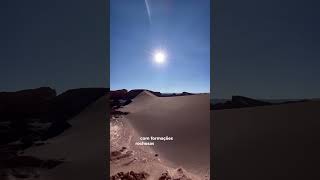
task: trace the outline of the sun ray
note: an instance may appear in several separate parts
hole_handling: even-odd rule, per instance
[[[149,5],[148,0],[145,0],[145,3],[148,15],[149,21],[150,25],[151,23],[151,14]]]

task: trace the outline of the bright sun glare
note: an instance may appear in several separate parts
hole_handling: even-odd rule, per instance
[[[163,51],[157,51],[154,55],[154,60],[157,64],[161,64],[165,63],[166,59],[166,53]]]

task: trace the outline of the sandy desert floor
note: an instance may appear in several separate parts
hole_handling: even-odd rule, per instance
[[[35,147],[31,147],[24,152],[24,155],[36,157],[42,159],[63,159],[63,163],[52,169],[48,170],[43,170],[39,169],[40,173],[40,177],[34,179],[51,180],[66,180],[75,179],[79,180],[98,179],[105,179],[107,175],[106,170],[106,161],[102,160],[107,158],[106,151],[107,146],[106,143],[106,133],[107,119],[108,97],[104,96],[97,101],[87,107],[85,110],[69,121],[73,126],[62,134],[49,140],[46,145]]]
[[[320,162],[320,148],[319,143],[320,135],[319,131],[320,123],[320,101],[309,101],[297,103],[247,108],[223,110],[212,111],[211,116],[213,123],[213,129],[214,135],[213,139],[214,153],[214,172],[216,179],[231,180],[237,179],[258,180],[314,179],[319,179],[320,175],[318,172],[318,162]]]
[[[122,115],[112,118],[110,122],[111,128],[110,134],[111,138],[111,145],[110,174],[114,175],[120,172],[126,172],[130,171],[141,172],[145,172],[149,174],[149,179],[158,179],[164,172],[174,178],[187,179],[209,179],[210,167],[210,108],[209,95],[207,94],[185,96],[167,97],[157,97],[147,91],[141,93],[128,105],[119,110],[130,114],[126,115]],[[166,136],[174,137],[174,141],[155,141],[153,146],[141,146],[134,144],[141,141],[139,137],[147,137],[149,136],[161,137]]]

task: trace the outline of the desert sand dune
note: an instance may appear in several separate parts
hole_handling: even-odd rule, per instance
[[[149,106],[157,102],[157,100],[161,99],[162,98],[158,97],[151,93],[147,91],[143,91],[134,98],[132,103],[131,103],[124,108],[120,110],[125,111],[130,111],[132,113],[142,111],[145,109],[149,108]]]
[[[289,104],[225,110],[211,111],[214,135],[213,139],[214,153],[214,172],[216,179],[231,180],[237,179],[256,180],[260,180],[313,179],[319,179],[320,175],[318,172],[319,166],[317,165],[320,160],[320,148],[319,144],[320,134],[319,130],[320,126],[320,102],[313,101]]]
[[[209,95],[207,94],[185,96],[163,97],[158,97],[148,92],[144,91],[134,98],[132,103],[120,109],[122,111],[130,112],[125,117],[134,129],[139,135],[144,137],[151,136],[159,137],[168,136],[173,137],[174,141],[155,141],[155,145],[150,147],[155,153],[159,154],[159,158],[165,160],[170,161],[174,167],[183,167],[189,172],[199,175],[203,177],[209,173],[210,151],[210,108]]]
[[[106,161],[102,160],[107,158],[106,153],[106,149],[107,147],[105,138],[106,136],[107,118],[108,98],[105,96],[87,107],[85,110],[69,121],[73,126],[62,134],[54,138],[50,139],[48,144],[42,146],[29,148],[24,154],[44,159],[61,159],[65,158],[65,162],[53,169],[40,172],[40,179],[47,180],[66,180],[75,179],[79,180],[98,179],[105,179],[107,175],[106,172]]]

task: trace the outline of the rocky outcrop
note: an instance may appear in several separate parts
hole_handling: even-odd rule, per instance
[[[41,146],[47,142],[42,141],[56,136],[62,133],[72,125],[67,121],[83,111],[88,105],[94,102],[99,98],[107,94],[109,90],[105,88],[86,88],[69,90],[57,96],[55,91],[50,88],[38,88],[40,89],[17,91],[19,92],[10,92],[0,93],[0,179],[23,178],[35,178],[39,176],[38,169],[43,168],[50,169],[64,162],[61,160],[56,160],[52,159],[44,160],[29,156],[24,156],[20,153],[25,149],[31,146]]]
[[[193,93],[183,92],[181,93],[167,93],[161,94],[161,97],[171,97],[178,96],[182,96],[195,95]]]
[[[225,100],[225,102],[218,103],[214,104],[211,104],[211,110],[231,109],[236,108],[254,107],[259,106],[277,105],[284,104],[295,103],[300,102],[304,102],[308,100],[285,100],[287,101],[280,100],[276,101],[274,100],[269,102],[260,100],[258,100],[242,96],[232,96],[232,99],[230,100]]]
[[[31,146],[34,141],[43,140],[56,136],[72,126],[68,122],[68,120],[75,116],[91,103],[95,102],[100,97],[107,94],[109,90],[105,88],[85,88],[69,90],[57,96],[55,90],[46,87],[35,89],[0,93],[0,145],[19,140],[23,143],[25,147]]]
[[[15,92],[1,92],[0,95],[0,121],[8,118],[33,117],[38,117],[42,114],[46,113],[47,109],[47,105],[46,103],[47,101],[56,97],[56,92],[54,89],[47,87],[40,87],[42,88],[24,90]]]
[[[148,178],[149,176],[149,174],[145,172],[141,172],[139,173],[132,171],[125,173],[124,172],[120,172],[115,175],[111,176],[110,179],[113,180],[144,180]]]
[[[272,105],[272,103],[262,101],[253,99],[251,98],[240,96],[232,96],[232,99],[229,101],[224,102],[226,103],[218,103],[214,105],[211,106],[211,109],[217,110],[222,109],[242,108],[247,107],[264,106],[268,105]]]
[[[15,92],[1,92],[0,95],[0,145],[4,144],[21,139],[24,143],[31,144],[27,142],[31,139],[33,139],[35,133],[32,131],[33,125],[32,125],[35,121],[39,121],[49,110],[48,101],[56,97],[56,92],[54,89],[47,87],[40,87],[42,88],[24,90]]]
[[[115,100],[125,99],[127,98],[126,96],[128,92],[126,89],[124,89],[120,90],[110,91],[110,99]]]
[[[191,95],[195,95],[192,93],[186,92],[182,92],[181,94],[182,96]]]
[[[162,174],[159,179],[160,180],[193,180],[189,177],[188,177],[187,173],[184,169],[180,168],[177,169],[171,173],[171,174],[167,171],[163,173]]]
[[[110,177],[111,180],[143,180],[148,179],[149,176],[151,179],[155,179],[157,178],[152,178],[148,173],[143,171],[138,173],[133,171],[129,171],[131,172],[123,173],[125,172],[120,172]],[[156,179],[161,180],[193,180],[187,174],[187,173],[184,169],[180,168],[176,169],[170,173],[167,171],[161,174],[159,178]]]

